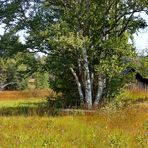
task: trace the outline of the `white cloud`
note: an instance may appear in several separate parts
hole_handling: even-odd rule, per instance
[[[143,30],[141,30],[135,34],[134,35],[134,40],[135,46],[138,52],[141,52],[147,48],[148,48],[148,27]],[[147,15],[144,13],[139,14],[146,20],[146,21],[148,25],[148,15]]]

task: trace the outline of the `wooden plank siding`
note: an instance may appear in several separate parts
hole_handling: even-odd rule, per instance
[[[126,88],[130,90],[138,90],[147,91],[148,93],[148,85],[138,81],[137,79],[135,83],[133,83],[129,84]]]

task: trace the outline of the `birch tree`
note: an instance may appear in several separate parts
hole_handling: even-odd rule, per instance
[[[145,3],[126,1],[90,1],[84,0],[82,1],[60,1],[60,6],[62,5],[64,9],[63,10],[62,19],[54,25],[52,32],[56,32],[58,33],[54,36],[54,40],[51,41],[52,38],[49,38],[50,44],[52,42],[57,45],[60,50],[61,54],[63,49],[69,51],[73,54],[73,58],[72,63],[69,64],[69,68],[71,71],[77,87],[81,101],[85,103],[88,108],[92,108],[93,105],[97,107],[105,92],[112,78],[121,72],[125,66],[123,62],[123,58],[130,57],[134,56],[134,50],[133,46],[128,44],[129,39],[135,31],[140,28],[144,28],[146,25],[143,19],[139,17],[134,16],[135,13],[148,10],[145,6]],[[74,65],[73,59],[76,63]]]

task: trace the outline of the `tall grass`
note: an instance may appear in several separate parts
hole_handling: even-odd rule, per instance
[[[49,116],[48,109],[47,111],[46,104],[46,99],[28,99],[24,100],[0,101],[0,147],[12,147],[31,148],[35,147],[60,148],[147,148],[148,142],[148,102],[142,103],[133,104],[127,107],[120,110],[114,110],[116,111],[109,110],[109,111],[105,108],[96,112],[92,114],[76,114],[64,116],[65,115],[57,116]],[[140,99],[141,94],[137,94]]]
[[[23,148],[28,147],[28,148],[37,147],[45,147],[50,148],[48,147],[59,148],[141,148],[147,148],[148,142],[148,110],[144,112],[143,108],[137,108],[131,107],[133,108],[128,108],[117,113],[111,113],[111,114],[104,112],[100,112],[96,114],[90,116],[86,115],[81,116],[75,115],[77,116],[47,117],[40,117],[36,116],[28,117],[0,117],[0,147],[19,147]]]
[[[127,95],[126,93],[126,97],[129,97],[129,99],[138,100],[142,99],[143,100],[148,100],[148,88],[147,90],[141,89],[130,89],[126,91]]]
[[[124,101],[128,101],[133,103],[136,102],[148,101],[148,91],[141,89],[126,89],[122,90],[122,91],[116,98],[117,100]]]
[[[3,109],[3,114],[0,114],[0,147],[18,147],[25,148],[40,147],[67,148],[147,148],[148,142],[148,105],[134,104],[131,106],[115,112],[108,112],[105,110],[101,110],[92,114],[82,114],[80,115],[76,114],[64,116],[47,116],[50,114],[40,114],[39,110],[44,112],[45,110],[37,109],[37,107],[46,103],[45,100],[40,99],[34,100],[27,100],[5,101],[0,101],[0,110]],[[26,110],[32,108],[32,109],[36,108],[37,110]],[[38,115],[43,115],[39,117]]]

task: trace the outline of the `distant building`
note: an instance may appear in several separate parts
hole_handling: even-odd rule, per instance
[[[36,87],[36,80],[32,78],[28,80],[28,89],[35,89]]]
[[[148,79],[143,77],[142,75],[133,68],[128,68],[127,70],[126,68],[125,74],[128,74],[130,72],[134,72],[135,74],[136,83],[129,86],[129,88],[136,89],[143,89],[147,91],[148,91]]]

